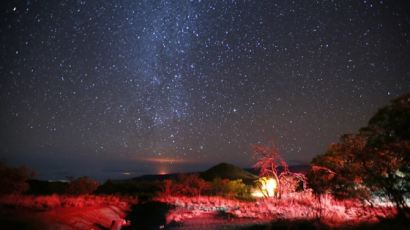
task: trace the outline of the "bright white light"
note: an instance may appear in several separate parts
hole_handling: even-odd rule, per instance
[[[268,197],[273,197],[275,193],[275,190],[277,186],[277,181],[272,178],[270,178],[266,180],[265,186],[264,190],[265,189],[268,195]]]
[[[275,195],[275,191],[277,187],[277,182],[276,180],[272,178],[262,177],[263,178],[259,178],[258,182],[260,186],[259,188],[253,190],[251,194],[254,197],[272,197]]]

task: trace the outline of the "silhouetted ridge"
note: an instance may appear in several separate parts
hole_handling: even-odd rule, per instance
[[[257,177],[257,176],[249,172],[234,165],[226,163],[221,163],[217,165],[212,167],[204,172],[200,173],[200,177],[208,181],[211,181],[216,178],[235,180],[237,179],[241,179],[246,183],[254,181]]]

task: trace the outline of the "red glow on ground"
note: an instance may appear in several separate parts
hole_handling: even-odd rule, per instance
[[[131,224],[124,219],[131,206],[136,200],[121,198],[117,196],[91,195],[72,196],[62,195],[47,195],[41,196],[19,195],[0,196],[0,206],[4,205],[8,207],[13,207],[8,211],[13,214],[12,220],[24,220],[41,227],[36,229],[95,229],[96,224],[105,229],[121,229],[117,227]],[[32,210],[29,212],[19,212],[19,210]]]
[[[156,199],[159,201],[177,206],[167,214],[167,223],[176,222],[182,223],[197,218],[202,219],[204,215],[215,214],[221,211],[228,214],[236,220],[231,223],[238,221],[247,220],[250,222],[257,220],[261,222],[269,222],[278,218],[292,220],[300,219],[311,220],[320,217],[321,221],[330,227],[338,227],[348,225],[363,223],[374,223],[378,221],[377,217],[391,217],[395,215],[395,210],[391,207],[372,207],[369,205],[364,206],[355,200],[349,200],[339,201],[327,195],[322,196],[320,204],[315,196],[308,192],[298,193],[288,194],[279,199],[270,198],[257,200],[252,202],[247,202],[219,197],[209,197],[205,196],[199,197],[165,196]]]

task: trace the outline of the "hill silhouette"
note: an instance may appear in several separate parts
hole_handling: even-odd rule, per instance
[[[242,179],[242,181],[246,183],[250,183],[257,179],[258,178],[256,175],[234,165],[226,163],[221,163],[217,165],[216,165],[205,171],[201,173],[200,172],[200,177],[204,179],[205,180],[210,181],[216,178],[235,180],[238,179]]]
[[[121,181],[125,182],[131,180],[136,182],[143,181],[161,181],[167,179],[176,179],[179,175],[183,174],[188,175],[195,174],[199,174],[202,179],[209,181],[211,181],[216,178],[235,180],[238,179],[242,179],[244,183],[251,183],[258,178],[258,170],[251,168],[247,169],[243,169],[235,165],[223,162],[216,165],[203,172],[193,172],[177,173],[173,173],[162,175],[155,174],[149,175],[144,175],[128,179],[118,180],[113,181]],[[309,165],[290,165],[289,168],[290,171],[295,172],[305,173],[309,167]],[[278,171],[281,171],[280,167]]]

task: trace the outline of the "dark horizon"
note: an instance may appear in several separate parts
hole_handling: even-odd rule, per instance
[[[49,171],[102,178],[105,170],[135,170],[149,174],[190,170],[227,162],[243,167],[250,167],[253,161],[250,146],[254,144],[269,144],[273,139],[285,161],[308,163],[316,155],[324,153],[328,145],[337,141],[342,134],[355,132],[366,124],[375,112],[397,96],[410,92],[410,43],[408,31],[410,31],[409,5],[407,1],[305,1],[301,2],[277,1],[199,1],[151,1],[92,2],[84,1],[9,1],[1,4],[0,36],[0,159],[15,165],[27,165],[45,177],[53,177]]]
[[[195,162],[179,164],[180,163],[156,163],[144,164],[141,162],[138,164],[123,161],[111,162],[107,162],[104,164],[93,164],[91,159],[86,161],[86,162],[79,160],[64,161],[64,163],[58,162],[53,164],[53,167],[44,167],[44,161],[54,162],[49,158],[44,159],[34,158],[30,159],[30,158],[19,159],[15,158],[13,162],[6,159],[0,159],[4,163],[8,164],[15,167],[24,166],[28,167],[36,173],[34,179],[45,180],[65,180],[73,177],[88,176],[102,182],[111,179],[126,179],[148,175],[158,175],[184,173],[193,173],[202,172],[220,163],[227,163],[235,165],[243,169],[249,169],[253,168],[252,165],[243,165],[233,162],[219,162],[205,163]],[[299,166],[304,166],[309,165],[309,162],[302,162],[293,161],[288,162],[290,167]],[[143,165],[143,167],[139,169],[136,165]],[[30,165],[26,163],[30,161]]]

